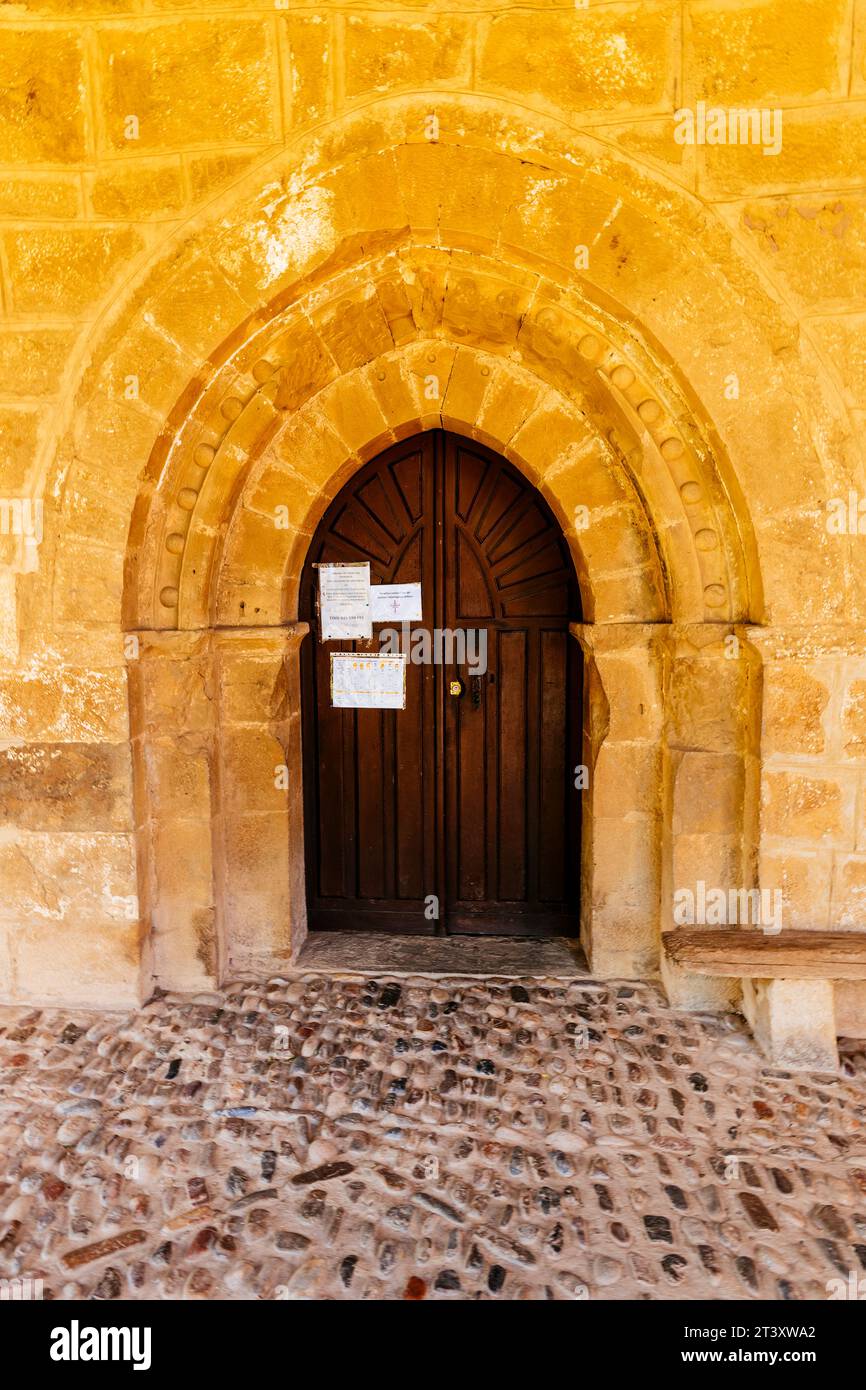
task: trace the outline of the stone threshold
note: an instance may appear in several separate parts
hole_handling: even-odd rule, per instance
[[[361,975],[498,976],[521,978],[590,977],[585,958],[577,940],[563,937],[536,939],[490,936],[430,937],[341,932],[310,932],[291,970],[282,974],[316,971]]]

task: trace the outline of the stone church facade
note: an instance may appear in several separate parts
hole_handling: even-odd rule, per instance
[[[866,1029],[866,985],[816,952],[793,973],[692,971],[667,949],[678,891],[779,892],[784,933],[866,931],[866,119],[866,4],[861,0],[660,0],[568,6],[249,3],[95,0],[80,7],[35,0],[7,15],[0,40],[15,78],[0,91],[0,424],[3,433],[0,598],[0,987],[5,1000],[129,1008],[159,988],[198,992],[242,972],[271,973],[297,958],[306,933],[299,586],[311,539],[328,507],[357,470],[393,444],[434,428],[477,442],[509,460],[541,494],[567,540],[580,585],[581,618],[570,627],[584,661],[584,764],[579,932],[592,972],[601,978],[662,978],[672,1003],[708,1010],[742,1008],[772,1057],[832,1063],[837,1035]],[[783,132],[779,149],[732,139],[732,124],[678,139],[678,111],[767,111]]]

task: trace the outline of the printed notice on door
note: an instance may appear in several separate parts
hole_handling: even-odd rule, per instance
[[[359,708],[404,709],[406,701],[406,655],[371,655],[333,652],[331,656],[331,702],[333,708]]]
[[[421,583],[409,583],[398,585],[384,584],[371,586],[371,603],[372,621],[377,622],[422,620],[422,610]]]
[[[320,641],[366,639],[372,636],[370,569],[369,562],[357,563],[324,563],[318,565],[319,589]]]

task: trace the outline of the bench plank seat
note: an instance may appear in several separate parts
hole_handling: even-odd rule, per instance
[[[749,929],[679,928],[664,934],[663,939],[668,958],[695,974],[728,977],[852,980],[866,980],[866,932],[784,930],[776,935]]]

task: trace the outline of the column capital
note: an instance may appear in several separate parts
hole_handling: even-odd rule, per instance
[[[235,651],[246,654],[257,653],[278,655],[291,652],[298,646],[309,631],[309,625],[303,621],[273,626],[259,626],[193,629],[144,629],[126,631],[123,636],[136,638],[144,655],[152,658],[163,656],[169,659],[185,659],[198,653],[216,650],[222,655]]]
[[[305,622],[294,622],[275,626],[258,626],[217,628],[212,630],[211,635],[215,647],[224,656],[236,651],[245,655],[258,653],[278,656],[296,649],[309,632],[309,624]]]
[[[570,623],[569,632],[579,641],[586,652],[596,654],[639,648],[648,649],[664,641],[670,634],[672,625],[668,623],[642,623],[625,622],[600,624],[588,623]]]

